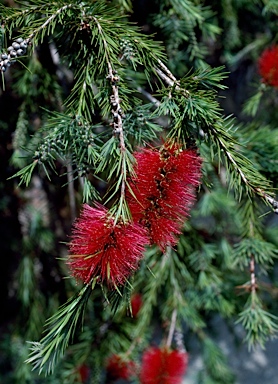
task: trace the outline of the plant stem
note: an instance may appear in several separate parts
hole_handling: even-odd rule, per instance
[[[171,346],[175,330],[177,317],[177,310],[176,307],[172,313],[170,326],[167,340],[166,344],[169,349]]]
[[[120,150],[123,157],[121,167],[121,174],[122,178],[121,187],[121,195],[120,199],[124,202],[125,196],[125,175],[126,171],[125,162],[125,155],[126,149],[124,137],[122,116],[122,112],[120,104],[119,90],[118,83],[120,79],[117,75],[117,71],[113,67],[110,60],[109,55],[109,51],[107,43],[103,34],[102,28],[97,19],[98,18],[92,17],[98,28],[99,32],[103,39],[104,51],[105,56],[108,68],[108,74],[107,79],[109,79],[111,83],[112,90],[112,94],[110,97],[111,109],[113,117],[113,132],[115,136],[118,135],[120,144]]]
[[[35,35],[37,33],[44,28],[58,15],[66,9],[70,8],[74,5],[72,4],[67,4],[59,9],[53,14],[38,28],[30,34],[26,40],[28,41],[26,42],[30,42]]]

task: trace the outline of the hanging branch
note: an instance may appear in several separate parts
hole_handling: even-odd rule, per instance
[[[142,95],[146,97],[146,99],[150,101],[150,102],[155,105],[154,106],[158,108],[160,105],[161,104],[159,100],[157,99],[143,88],[139,86],[138,85],[137,90],[138,92],[142,94]]]
[[[252,295],[255,294],[257,287],[255,271],[255,259],[253,253],[250,257],[250,290]]]
[[[265,198],[266,202],[267,200],[273,208],[273,212],[277,214],[278,214],[278,201],[276,200],[272,197],[267,194],[259,188],[257,188],[257,192],[264,198]]]
[[[174,82],[178,82],[177,81],[176,77],[175,77],[164,63],[159,59],[157,61],[159,65],[167,75],[169,79],[170,79]]]
[[[176,326],[177,314],[177,309],[175,308],[172,313],[170,326],[167,340],[166,345],[169,349],[171,346],[172,342]]]
[[[31,351],[30,356],[25,362],[32,364],[35,369],[39,369],[39,373],[45,371],[46,375],[52,373],[57,363],[64,354],[66,349],[73,338],[77,327],[82,319],[87,303],[92,291],[92,281],[83,287],[80,292],[70,299],[63,305],[59,309],[55,314],[46,321],[46,335],[38,342],[30,342],[31,346]]]
[[[33,39],[36,34],[42,30],[56,17],[65,10],[69,8],[73,7],[73,4],[67,4],[59,9],[53,14],[39,27],[35,30],[28,36],[26,40],[28,43]]]
[[[177,345],[177,349],[182,352],[186,352],[186,350],[183,340],[183,334],[181,330],[177,330],[177,328],[174,333],[174,337],[176,345]]]
[[[38,32],[42,31],[45,27],[49,25],[54,18],[55,18],[65,10],[72,7],[72,4],[67,4],[59,9],[53,14],[40,26],[36,29],[25,39],[21,38],[17,38],[7,50],[8,51],[1,54],[0,66],[0,70],[3,74],[9,66],[14,63],[16,58],[19,57],[24,56],[27,50],[28,45],[30,45],[32,40]],[[28,10],[21,11],[21,15],[27,12]]]
[[[225,119],[219,115],[219,121],[211,124],[209,126],[206,133],[210,136],[219,148],[219,153],[223,152],[227,160],[228,165],[232,167],[235,173],[232,179],[238,178],[246,187],[249,194],[254,193],[268,201],[273,207],[275,213],[278,213],[278,202],[261,188],[270,189],[270,183],[262,177],[262,175],[254,169],[251,162],[242,154],[238,150],[235,146],[240,144],[236,142],[232,136],[227,132],[230,127],[225,127]],[[159,77],[170,86],[183,93],[186,97],[190,97],[190,92],[180,86],[180,82],[176,78],[162,61],[158,59],[157,62],[160,68],[154,68]],[[240,199],[242,192],[238,194]]]
[[[226,156],[228,171],[230,166],[233,171],[230,184],[234,186],[234,181],[238,179],[239,183],[247,188],[247,193],[251,195],[253,193],[266,200],[273,206],[275,214],[278,212],[278,202],[270,196],[271,192],[266,193],[266,190],[270,190],[270,184],[253,166],[250,160],[243,155],[236,147],[241,145],[227,132],[231,127],[231,124],[224,119],[219,115],[218,121],[205,123],[210,125],[207,127],[206,132],[209,136],[212,139],[219,149],[219,157],[221,152]],[[180,83],[169,70],[161,61],[158,61],[163,70],[163,71],[158,68],[156,70],[157,74],[170,86],[183,93],[188,98],[190,95],[189,91],[180,87]],[[239,190],[239,198],[241,198],[242,190]]]
[[[161,69],[156,67],[155,70],[158,75],[161,79],[165,81],[166,84],[172,87],[175,87],[175,89],[183,92],[185,96],[185,97],[189,97],[190,94],[189,91],[181,87],[179,82],[167,67],[167,66],[163,64],[161,60],[158,59],[157,61]]]
[[[120,103],[119,90],[118,83],[120,79],[116,71],[113,67],[111,61],[109,57],[109,48],[102,30],[102,28],[96,17],[92,17],[96,24],[100,35],[102,36],[104,49],[104,53],[108,68],[108,74],[107,79],[110,80],[111,85],[112,89],[112,94],[110,98],[111,109],[113,117],[113,122],[112,124],[114,137],[118,136],[120,144],[120,151],[122,156],[121,167],[121,173],[120,202],[121,206],[125,200],[126,176],[126,166],[125,161],[126,149],[124,136],[123,125],[123,115]]]

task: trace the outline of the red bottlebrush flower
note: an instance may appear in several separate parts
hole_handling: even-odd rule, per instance
[[[87,381],[90,375],[90,370],[88,366],[84,364],[82,365],[78,368],[78,374],[79,372],[81,382],[84,383]]]
[[[129,379],[130,377],[134,375],[135,367],[135,363],[132,361],[126,361],[122,359],[119,355],[114,354],[108,359],[106,367],[108,379],[112,381],[115,381],[119,379]]]
[[[186,371],[188,363],[188,354],[185,352],[175,350],[171,350],[167,348],[162,348],[152,347],[145,351],[142,357],[142,361],[140,379],[141,384],[178,384],[182,383],[183,377]]]
[[[142,302],[143,303],[141,294],[137,293],[131,297],[131,305],[132,315],[135,319],[136,318],[142,306]]]
[[[278,45],[271,47],[264,50],[258,62],[259,70],[259,72],[262,77],[264,82],[275,87],[278,87]]]
[[[72,238],[69,247],[70,253],[68,263],[73,275],[87,283],[94,277],[98,277],[100,282],[105,282],[109,285],[119,285],[124,284],[126,280],[138,267],[138,263],[143,256],[144,246],[148,241],[144,229],[133,223],[125,224],[118,222],[115,226],[113,217],[109,216],[106,208],[99,204],[95,209],[85,204],[79,218],[74,222]]]
[[[129,205],[134,221],[147,228],[151,244],[156,244],[163,250],[169,245],[174,245],[177,241],[176,235],[180,234],[183,223],[187,216],[194,200],[194,189],[199,183],[201,172],[201,160],[194,150],[182,150],[180,144],[173,144],[166,142],[160,151],[156,149],[145,149],[134,154],[136,160],[135,171],[136,176],[131,179],[132,188],[134,196],[129,192],[127,196]]]

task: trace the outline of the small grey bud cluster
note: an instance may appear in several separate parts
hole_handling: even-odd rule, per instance
[[[50,135],[44,138],[43,141],[38,147],[34,154],[33,159],[38,160],[39,163],[43,163],[48,161],[54,158],[55,157],[53,157],[55,153],[61,153],[65,151],[65,146],[62,133],[59,133],[59,129],[55,128],[52,135]]]
[[[135,53],[133,46],[133,44],[129,41],[125,39],[122,39],[120,42],[120,47],[122,51],[122,55],[121,59],[125,59],[124,58],[128,60],[132,59],[134,57]]]
[[[15,62],[15,58],[22,56],[25,54],[28,46],[29,39],[17,38],[12,44],[12,45],[7,48],[7,53],[3,53],[1,54],[0,65],[0,70],[1,72],[5,72],[8,67],[13,63]]]
[[[145,125],[146,123],[146,119],[143,113],[141,113],[141,112],[137,114],[137,122],[141,125]]]
[[[56,127],[49,136],[44,137],[43,142],[39,144],[34,154],[33,159],[38,160],[39,164],[51,161],[57,156],[61,156],[68,153],[70,147],[74,153],[75,150],[79,151],[81,147],[85,149],[94,144],[94,135],[91,130],[91,126],[88,124],[84,124],[79,120],[78,115],[74,117],[73,125],[69,126],[69,131],[65,131],[60,129]],[[78,138],[75,145],[68,139],[68,135],[73,136]],[[73,133],[71,130],[73,129],[77,131]]]
[[[57,139],[55,141],[50,138],[45,138],[44,142],[43,143],[39,145],[38,149],[36,150],[34,154],[33,159],[38,160],[39,163],[43,163],[48,161],[51,159],[53,159],[53,155],[50,154],[57,150],[59,144],[60,144]]]
[[[80,130],[81,137],[82,141],[85,145],[93,145],[94,143],[94,136],[92,132],[90,131],[90,127],[88,126],[84,126],[82,130]]]
[[[91,126],[87,123],[81,120],[79,116],[75,116],[74,119],[75,119],[74,124],[75,128],[77,132],[77,136],[78,136],[80,141],[80,145],[85,146],[93,145],[94,143],[94,134],[92,133]]]
[[[77,168],[78,174],[80,177],[84,177],[90,173],[90,169],[88,165],[82,164],[80,164]]]

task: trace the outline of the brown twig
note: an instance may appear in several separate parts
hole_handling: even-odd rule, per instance
[[[172,313],[170,326],[168,335],[166,345],[169,349],[171,346],[172,342],[176,326],[177,314],[177,309],[175,308]]]
[[[257,287],[255,271],[255,259],[253,253],[250,258],[250,290],[252,294],[256,293]]]
[[[260,189],[258,189],[260,188],[256,189],[257,193],[259,193],[264,199],[268,201],[273,208],[273,212],[277,214],[278,214],[278,201],[274,199],[274,198],[270,196]]]
[[[48,25],[54,18],[65,10],[72,7],[74,5],[72,4],[67,4],[59,9],[53,14],[38,28],[30,34],[26,40],[28,42],[30,42],[35,35],[37,33]]]
[[[172,87],[175,87],[175,89],[183,92],[185,97],[189,97],[190,93],[185,89],[180,86],[180,83],[167,67],[167,66],[162,63],[161,60],[158,60],[158,64],[160,68],[156,67],[155,70],[158,76],[167,84]]]
[[[109,79],[111,83],[112,90],[112,94],[110,97],[111,109],[113,117],[113,132],[115,136],[118,135],[120,144],[120,150],[122,155],[125,156],[126,148],[124,139],[123,124],[123,119],[122,121],[123,116],[120,104],[119,90],[118,83],[120,79],[117,75],[117,71],[113,68],[109,56],[109,51],[107,43],[104,37],[103,32],[101,26],[96,18],[92,17],[96,24],[98,28],[100,34],[103,38],[104,52],[108,68],[108,74],[107,79]],[[123,159],[121,170],[122,177],[121,190],[121,199],[125,199],[125,176],[124,178],[125,170],[125,163]]]
[[[183,340],[183,335],[181,331],[176,329],[175,332],[174,336],[176,345],[178,350],[181,352],[186,352],[186,350]]]

